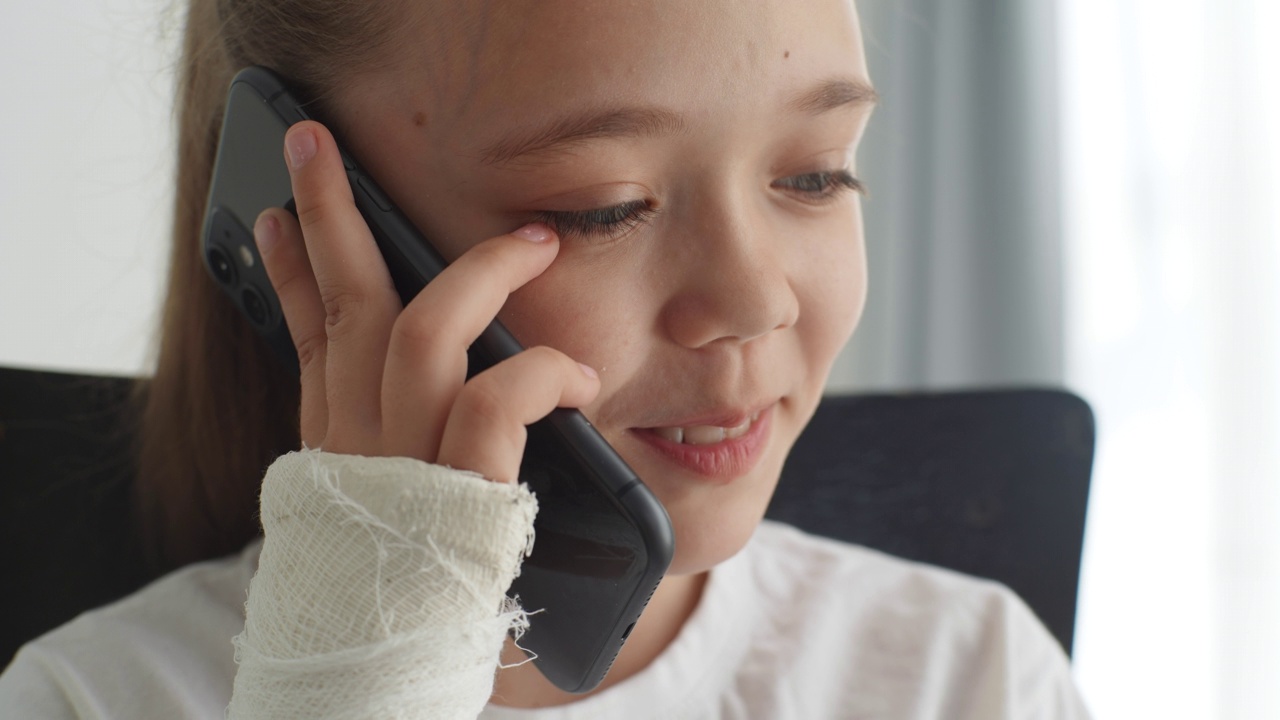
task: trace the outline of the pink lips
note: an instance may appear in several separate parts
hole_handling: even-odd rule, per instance
[[[632,431],[667,460],[708,480],[720,483],[727,483],[749,472],[759,461],[767,440],[771,424],[773,406],[761,411],[744,435],[736,438],[727,438],[719,442],[703,445],[685,444],[662,437],[650,429],[639,429]]]

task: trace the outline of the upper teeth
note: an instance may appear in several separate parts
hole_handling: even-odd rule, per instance
[[[674,442],[695,445],[713,444],[729,439],[739,438],[746,434],[751,425],[758,417],[758,413],[736,426],[728,428],[717,426],[702,425],[685,427],[664,427],[654,428],[653,432],[661,437]]]

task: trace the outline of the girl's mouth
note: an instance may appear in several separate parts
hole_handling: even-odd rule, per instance
[[[671,442],[692,445],[709,445],[718,443],[728,439],[732,440],[743,437],[758,419],[761,412],[756,412],[738,425],[731,427],[724,427],[716,425],[694,425],[687,427],[662,427],[649,429],[650,431]]]
[[[773,405],[748,415],[740,420],[729,420],[732,424],[696,424],[636,429],[634,433],[668,463],[672,463],[704,479],[719,483],[727,483],[751,470],[758,462],[767,444],[771,422]]]

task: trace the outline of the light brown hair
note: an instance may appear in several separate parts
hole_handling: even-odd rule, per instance
[[[298,448],[298,381],[273,358],[270,350],[202,268],[199,239],[227,91],[234,73],[246,65],[265,65],[290,78],[301,93],[317,100],[323,117],[324,99],[343,82],[352,80],[389,57],[403,6],[394,0],[189,0],[176,91],[177,171],[171,256],[153,376],[139,381],[134,397],[139,415],[135,501],[144,544],[157,571],[236,551],[258,534],[257,495],[265,467],[278,455]]]

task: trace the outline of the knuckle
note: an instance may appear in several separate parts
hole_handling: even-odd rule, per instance
[[[317,365],[316,361],[324,356],[326,345],[326,337],[318,332],[295,338],[295,347],[297,354],[300,368],[304,374],[312,367]]]
[[[268,273],[271,283],[282,303],[286,302],[286,298],[292,298],[297,291],[306,289],[305,276],[305,271],[299,267],[288,268],[284,267],[277,267],[274,274]],[[289,313],[285,308],[286,318]]]
[[[416,357],[426,354],[436,343],[438,336],[433,325],[424,321],[411,322],[403,315],[392,325],[391,336],[391,342],[408,356]]]
[[[330,203],[314,200],[304,202],[299,198],[297,204],[298,222],[303,231],[321,226],[328,222],[334,213]]]
[[[408,322],[402,314],[392,326],[390,342],[394,352],[409,361],[411,365],[418,367],[439,365],[447,360],[450,353],[456,351],[460,357],[465,354],[466,348],[460,343],[455,343],[448,339],[452,337],[441,332],[438,326],[431,323],[419,322]]]
[[[329,292],[323,300],[326,332],[329,338],[338,338],[347,333],[356,332],[360,324],[360,319],[368,304],[368,297],[356,291],[344,289]]]
[[[509,407],[500,390],[489,378],[482,374],[466,384],[456,399],[454,411],[463,413],[469,424],[475,427],[483,427],[500,428],[512,424],[509,411]]]

